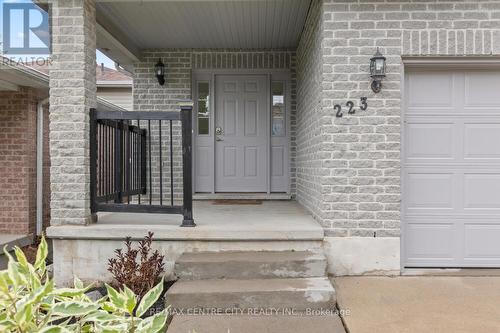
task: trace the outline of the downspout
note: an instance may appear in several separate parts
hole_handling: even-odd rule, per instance
[[[39,236],[42,234],[43,226],[43,163],[44,159],[43,152],[44,144],[43,140],[44,136],[44,121],[43,106],[49,102],[49,98],[45,98],[47,99],[42,100],[37,103],[37,148],[36,154],[37,158],[36,175],[36,235]]]

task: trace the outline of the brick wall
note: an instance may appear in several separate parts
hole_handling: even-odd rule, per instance
[[[323,104],[326,117],[322,129],[328,139],[322,147],[325,153],[323,186],[324,200],[323,213],[327,236],[400,236],[400,147],[401,81],[402,55],[500,55],[500,2],[496,1],[344,1],[326,0],[323,5],[324,15],[323,66]],[[387,59],[387,77],[384,81],[382,92],[378,94],[371,93],[368,72],[369,60],[378,46]],[[336,103],[344,105],[348,99],[358,103],[360,96],[367,96],[369,107],[367,111],[335,119],[333,107]]]
[[[323,17],[321,1],[313,0],[305,26],[297,51],[297,104],[296,155],[297,200],[312,213],[314,217],[322,222],[324,213],[323,205],[322,172],[323,163],[327,163],[322,153],[322,144],[325,139],[321,128],[322,108],[322,61]]]
[[[194,50],[180,49],[160,50],[144,50],[142,61],[134,65],[133,95],[135,111],[179,111],[178,101],[182,100],[191,99],[192,69],[290,69],[292,76],[291,130],[292,136],[295,132],[295,103],[294,98],[296,93],[295,84],[295,52],[289,51],[262,51],[258,50],[250,51],[220,50]],[[179,201],[182,196],[182,172],[181,155],[179,149],[174,149],[174,198]],[[152,158],[153,172],[153,197],[157,199],[159,192],[159,156],[157,148],[153,146]],[[166,81],[164,86],[160,86],[152,70],[160,57],[166,68]],[[180,127],[177,123],[173,128],[174,146],[180,148]],[[170,185],[168,175],[163,176],[164,199],[169,200],[170,196],[169,191]],[[295,159],[294,150],[295,144],[292,138],[291,157],[291,169],[292,175],[295,170],[293,163]],[[162,132],[163,143],[169,145],[168,131],[164,126]],[[153,141],[158,139],[158,127],[153,125],[152,132]],[[169,160],[163,156],[163,167],[168,171],[170,167]],[[293,182],[296,177],[292,176],[292,192],[295,187]],[[145,126],[146,122],[140,125]]]
[[[15,234],[27,234],[35,232],[36,210],[36,109],[37,101],[33,91],[25,88],[17,92],[0,92],[0,215],[0,233]]]

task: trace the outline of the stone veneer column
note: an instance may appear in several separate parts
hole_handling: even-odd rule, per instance
[[[53,61],[50,71],[50,127],[51,183],[51,225],[72,224],[87,224],[91,222],[90,203],[89,138],[89,109],[96,106],[96,62],[95,58],[96,44],[95,0],[60,0],[53,2],[52,13],[52,51]]]

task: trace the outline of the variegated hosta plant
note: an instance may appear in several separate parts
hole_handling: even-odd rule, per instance
[[[0,272],[0,332],[39,333],[84,332],[120,333],[124,332],[143,333],[165,332],[168,314],[165,310],[145,319],[140,319],[152,305],[158,300],[163,290],[163,280],[143,296],[139,303],[137,296],[127,287],[119,291],[107,285],[107,295],[94,303],[85,293],[89,290],[90,286],[84,287],[83,283],[75,277],[74,288],[56,288],[52,279],[48,276],[45,264],[47,253],[47,243],[43,237],[37,252],[35,265],[30,264],[21,249],[16,247],[14,251],[17,261],[4,249],[9,260],[8,269]]]

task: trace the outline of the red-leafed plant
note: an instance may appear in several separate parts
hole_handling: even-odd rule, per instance
[[[151,247],[154,233],[148,232],[144,239],[138,242],[138,249],[133,248],[131,238],[127,237],[125,244],[125,249],[115,249],[116,257],[108,260],[108,271],[113,275],[114,279],[113,286],[120,289],[125,285],[133,291],[141,298],[152,288],[161,281],[162,275],[164,271],[164,256],[159,253],[157,249],[153,251]]]

